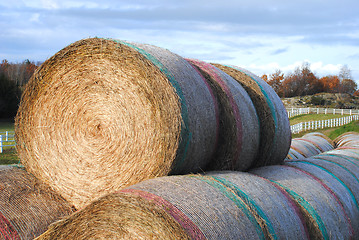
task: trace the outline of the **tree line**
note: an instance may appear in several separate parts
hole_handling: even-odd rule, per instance
[[[31,77],[34,72],[41,63],[28,60],[26,60],[20,63],[11,63],[6,59],[1,61],[0,66],[0,118],[13,118],[16,114],[20,100],[21,96],[22,90],[25,85]]]
[[[342,66],[338,74],[339,75],[330,75],[319,78],[312,72],[310,68],[310,64],[305,62],[301,67],[297,67],[294,71],[286,75],[280,70],[277,70],[273,73],[269,75],[264,74],[261,78],[267,82],[276,92],[281,98],[290,97],[310,95],[323,92],[332,93],[346,93],[352,95],[359,95],[359,91],[357,91],[357,86],[356,82],[352,78],[351,71],[347,65]]]

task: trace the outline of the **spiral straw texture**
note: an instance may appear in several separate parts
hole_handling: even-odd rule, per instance
[[[241,84],[250,96],[258,114],[260,125],[260,144],[257,159],[254,163],[253,167],[257,167],[276,164],[281,164],[287,155],[291,141],[291,134],[288,116],[285,108],[280,98],[268,84],[259,77],[248,71],[239,67],[216,64],[212,64],[231,76]]]
[[[256,160],[260,138],[258,116],[251,100],[247,93],[240,84],[227,74],[210,64],[199,60],[186,59],[198,69],[211,86],[219,106],[219,138],[216,153],[215,151],[214,159],[211,163],[208,168],[214,170],[247,170]]]
[[[17,150],[22,162],[28,171],[47,183],[79,209],[105,193],[121,189],[146,179],[159,176],[200,171],[206,167],[213,155],[217,138],[217,122],[214,99],[209,88],[203,78],[187,61],[165,49],[149,45],[132,43],[109,39],[90,38],[78,41],[68,46],[43,63],[30,80],[24,92],[16,119],[15,127]]]
[[[0,239],[9,240],[9,239],[18,240],[22,239],[25,240],[34,238],[45,232],[48,226],[62,217],[70,215],[73,211],[72,206],[46,185],[34,178],[33,176],[22,169],[16,167],[2,166],[0,168]]]

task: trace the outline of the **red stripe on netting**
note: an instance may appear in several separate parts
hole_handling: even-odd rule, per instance
[[[295,202],[290,196],[288,192],[286,192],[283,188],[271,181],[263,177],[259,176],[256,176],[264,180],[269,183],[281,192],[282,194],[287,200],[291,207],[294,211],[300,220],[302,224],[301,225],[303,228],[303,232],[305,232],[306,239],[310,239],[310,236],[308,231],[307,226],[305,222],[304,217],[301,212],[299,208]]]
[[[320,145],[310,140],[302,138],[297,138],[299,139],[295,139],[298,140],[305,141],[311,143],[312,144],[322,152],[326,151],[324,150],[319,146]]]
[[[300,148],[295,147],[292,145],[289,147],[296,151],[304,157],[309,157],[307,155],[302,152],[302,150],[298,149]]]
[[[7,240],[20,240],[20,238],[17,232],[13,226],[11,224],[0,211],[0,232],[2,236],[1,240],[2,239]]]
[[[346,219],[348,223],[349,228],[351,233],[351,239],[354,235],[354,230],[349,217],[346,212],[342,203],[334,191],[325,184],[322,180],[315,176],[301,169],[296,168],[291,166],[282,166],[285,167],[291,168],[299,172],[301,172],[307,175],[311,178],[318,182],[323,187],[329,192],[340,206]]]
[[[237,143],[237,147],[236,152],[233,159],[232,160],[232,168],[234,168],[235,167],[241,152],[242,148],[242,137],[243,133],[242,124],[242,120],[239,111],[239,107],[235,101],[235,100],[231,92],[229,87],[227,85],[222,79],[217,72],[219,69],[216,68],[212,65],[208,63],[196,60],[189,60],[191,61],[195,64],[206,70],[209,75],[217,82],[226,94],[232,108],[236,124],[237,134],[237,140],[236,138]]]
[[[219,108],[217,100],[214,94],[212,89],[207,81],[204,77],[199,71],[193,64],[191,61],[194,61],[190,59],[185,59],[199,75],[207,87],[210,93],[214,104],[216,120],[216,135],[215,140],[216,138],[215,146],[214,150],[215,149],[217,148],[219,140],[219,129],[220,123],[219,112]],[[215,153],[215,151],[213,151],[213,156]]]
[[[153,202],[158,206],[160,207],[173,217],[183,228],[191,238],[191,239],[206,240],[206,238],[200,229],[181,211],[171,203],[164,199],[163,198],[151,193],[145,191],[133,189],[126,189],[119,191],[121,192],[134,194],[143,198],[149,200]]]

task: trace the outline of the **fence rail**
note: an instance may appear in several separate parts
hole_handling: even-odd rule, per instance
[[[307,107],[309,108],[287,108],[288,117],[290,118],[298,115],[314,113],[315,114],[330,114],[349,115],[359,115],[359,109],[343,109],[323,108],[313,108]]]
[[[16,145],[14,136],[14,132],[12,131],[7,131],[5,132],[0,132],[0,153],[2,153],[4,148],[8,147],[12,147]]]
[[[302,122],[291,126],[291,132],[295,134],[303,131],[320,129],[325,128],[331,128],[344,125],[356,120],[359,120],[359,115],[350,115],[352,116],[341,117],[343,118],[338,118],[323,120],[304,122]]]

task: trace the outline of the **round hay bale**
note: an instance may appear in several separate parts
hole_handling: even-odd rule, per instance
[[[217,126],[214,100],[208,87],[198,72],[184,59],[169,51],[158,47],[109,39],[91,38],[78,41],[68,46],[43,63],[30,80],[24,92],[16,119],[15,127],[17,150],[22,161],[27,170],[59,192],[65,198],[79,208],[105,193],[115,191],[149,178],[170,174],[179,174],[199,171],[205,168],[212,157],[216,145]]]
[[[212,64],[231,76],[241,84],[250,96],[255,107],[260,121],[260,144],[258,156],[253,167],[276,164],[281,164],[285,158],[289,150],[291,141],[291,131],[287,112],[281,100],[275,92],[265,81],[244,69],[234,66],[226,66],[218,64]]]
[[[335,163],[348,169],[356,176],[357,176],[359,180],[359,161],[355,158],[350,157],[348,156],[324,153],[319,155],[311,157],[310,159],[312,160],[327,161]]]
[[[354,158],[358,160],[359,160],[359,149],[350,149],[343,147],[339,148],[337,148],[333,150],[326,152],[326,154],[342,155]]]
[[[310,132],[312,133],[308,133],[303,136],[302,137],[302,138],[311,139],[316,139],[318,141],[323,142],[319,140],[321,139],[319,138],[326,140],[326,142],[332,146],[332,149],[335,148],[335,144],[334,141],[324,134],[319,132]]]
[[[334,143],[335,143],[337,147],[352,146],[354,146],[359,147],[359,133],[355,132],[347,132],[342,134],[335,139],[334,138]]]
[[[331,163],[321,162],[323,163],[319,165],[315,163],[317,161],[304,160],[299,161],[287,161],[286,165],[294,167],[302,170],[314,176],[319,179],[331,189],[335,194],[341,202],[344,208],[346,213],[350,220],[354,233],[353,239],[359,239],[359,205],[357,200],[353,191],[350,187],[354,183],[355,187],[354,189],[358,190],[359,185],[357,181],[351,182],[353,183],[348,182],[349,179],[352,180],[351,174],[347,171],[341,171],[342,175],[335,170],[340,166],[336,166]]]
[[[69,217],[52,225],[39,239],[64,239],[69,236],[90,236],[95,239],[103,239],[111,233],[113,238],[121,239],[126,237],[130,239],[172,239],[168,231],[162,233],[159,229],[169,229],[176,232],[176,236],[184,236],[189,239],[305,239],[306,235],[305,228],[297,212],[296,206],[281,189],[264,179],[247,173],[235,172],[225,172],[205,175],[193,175],[164,177],[148,180],[132,186],[117,193],[108,195],[101,198]],[[137,200],[129,202],[129,197]]]
[[[301,159],[306,157],[304,156],[303,155],[303,154],[299,152],[294,148],[291,146],[289,150],[288,154],[285,160],[296,159]]]
[[[0,166],[0,239],[32,239],[45,232],[49,225],[63,217],[70,215],[74,211],[70,204],[47,186],[38,180],[33,176],[22,169],[15,167],[9,167]]]
[[[315,143],[310,141],[310,140],[298,138],[292,140],[291,147],[292,148],[299,152],[304,156],[306,157],[310,157],[322,153],[322,151],[317,147]]]
[[[308,173],[297,168],[286,166],[268,166],[249,171],[252,173],[265,178],[277,184],[290,194],[290,195],[297,204],[303,215],[309,231],[310,239],[349,239],[353,237],[353,229],[344,209],[343,205],[333,191],[319,179]]]
[[[240,84],[227,74],[212,65],[199,60],[187,59],[204,77],[212,88],[217,100],[219,107],[219,122],[220,124],[217,150],[214,155],[214,159],[209,166],[207,170],[246,170],[252,165],[256,159],[259,145],[259,123],[256,111],[249,96]]]

